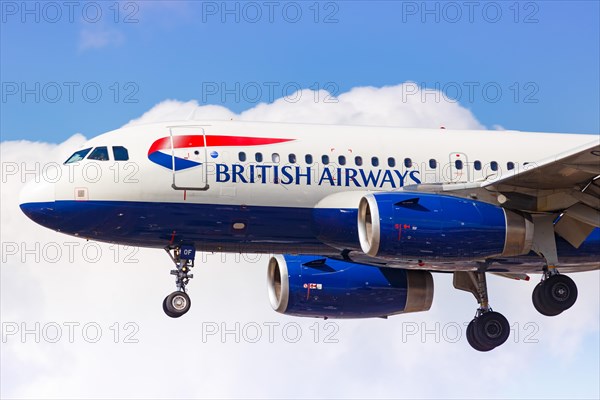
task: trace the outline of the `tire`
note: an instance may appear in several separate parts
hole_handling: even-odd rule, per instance
[[[176,291],[167,296],[165,303],[165,307],[170,314],[167,315],[177,318],[183,315],[188,312],[191,306],[191,301],[189,296],[185,292],[181,291]]]
[[[176,318],[179,316],[170,312],[167,308],[167,300],[168,296],[164,298],[163,303],[163,310],[166,315],[172,318]]]
[[[550,309],[559,313],[572,307],[576,301],[578,294],[577,286],[571,278],[565,275],[556,274],[543,281],[541,294],[542,300]]]
[[[505,343],[510,334],[510,326],[506,318],[501,313],[490,311],[484,313],[478,317],[474,327],[473,335],[476,342],[479,342],[485,348],[493,349]]]
[[[552,308],[548,306],[544,300],[543,292],[543,288],[544,282],[540,282],[534,289],[532,293],[532,301],[534,306],[539,313],[546,316],[555,316],[561,313],[561,310],[557,310]]]
[[[466,335],[467,340],[471,347],[476,350],[482,352],[486,352],[491,350],[495,347],[484,346],[476,339],[474,334],[475,326],[477,323],[477,319],[473,319],[467,326]]]

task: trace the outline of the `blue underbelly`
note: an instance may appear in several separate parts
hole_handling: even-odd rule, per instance
[[[113,201],[58,201],[50,203],[34,203],[21,205],[23,211],[44,226],[64,233],[94,240],[135,246],[163,248],[169,244],[192,243],[199,249],[209,250],[286,253],[311,253],[325,255],[336,255],[340,252],[316,239],[318,234],[313,222],[313,209],[307,208],[226,205],[203,204]],[[577,249],[561,238],[557,236],[557,246],[560,262],[584,262],[597,261],[600,257],[600,229],[595,229],[582,245]],[[319,212],[331,212],[331,218],[344,218],[347,225],[356,224],[356,210],[349,210],[345,213],[324,209]]]

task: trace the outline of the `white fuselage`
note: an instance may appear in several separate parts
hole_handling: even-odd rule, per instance
[[[509,171],[509,165],[515,173],[550,156],[591,141],[590,135],[530,133],[513,131],[455,131],[443,129],[417,129],[295,124],[229,122],[191,123],[187,122],[154,124],[126,127],[93,138],[82,147],[123,146],[129,150],[129,161],[95,161],[93,166],[86,166],[91,160],[83,160],[69,173],[64,173],[63,178],[72,175],[74,179],[63,179],[56,186],[56,200],[77,200],[75,187],[88,188],[86,200],[103,200],[177,202],[208,204],[313,207],[324,197],[336,192],[353,190],[394,191],[404,186],[425,183],[470,182],[495,178]],[[152,163],[148,157],[149,147],[157,140],[173,135],[238,136],[253,138],[290,139],[285,142],[261,145],[212,145],[184,148],[163,148],[163,154],[199,161],[202,165],[179,171]],[[208,183],[208,190],[174,190],[173,181],[177,186],[201,189]],[[362,158],[362,165],[357,165],[356,157]],[[240,153],[245,153],[245,161],[240,161]],[[329,164],[323,163],[323,157],[329,157]],[[290,164],[290,155],[295,156],[295,162]],[[96,171],[101,171],[101,179],[96,178]],[[341,166],[340,157],[345,157],[345,164]],[[262,155],[262,161],[257,161],[257,154]],[[307,155],[312,156],[312,162],[307,162]]]

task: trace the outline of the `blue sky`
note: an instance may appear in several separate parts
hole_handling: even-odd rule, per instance
[[[34,12],[27,15],[21,2],[2,2],[1,46],[1,140],[22,139],[60,142],[78,131],[89,137],[119,127],[165,99],[196,100],[201,104],[221,104],[238,113],[271,99],[268,88],[273,87],[274,98],[284,96],[283,87],[325,88],[341,94],[357,86],[382,86],[411,81],[430,88],[439,88],[472,112],[488,129],[498,125],[508,129],[587,133],[599,133],[599,48],[599,3],[595,1],[571,2],[476,2],[471,10],[463,2],[437,3],[377,1],[321,2],[316,8],[313,2],[276,2],[271,14],[264,2],[239,3],[203,2],[121,2],[117,16],[113,2],[77,3],[70,22],[69,9],[61,5],[59,18],[55,9],[39,2],[27,3]],[[221,87],[235,90],[237,82],[240,90],[223,98]],[[261,87],[261,95],[241,91]],[[39,97],[31,93],[23,96],[22,88],[33,90]],[[216,84],[219,90],[217,94],[206,91]],[[103,91],[94,103],[97,86]],[[72,100],[69,95],[69,84],[74,88]],[[299,8],[302,15],[293,22]]]

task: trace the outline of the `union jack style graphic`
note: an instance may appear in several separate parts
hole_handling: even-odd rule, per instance
[[[322,284],[312,283],[308,283],[307,285],[306,283],[302,286],[306,289],[313,289],[322,290]]]
[[[199,135],[178,135],[172,137],[174,149],[213,147],[242,147],[274,144],[292,141],[295,139],[263,138],[237,136]],[[161,166],[170,170],[174,168],[175,171],[183,170],[201,165],[203,163],[176,156],[173,157],[171,153],[171,137],[167,136],[156,140],[150,147],[148,151],[148,156],[149,160]]]
[[[307,289],[306,298],[306,300],[309,300],[310,296],[310,293],[311,289],[314,290],[322,290],[323,287],[322,284],[318,283],[304,283],[303,286],[304,289]]]

